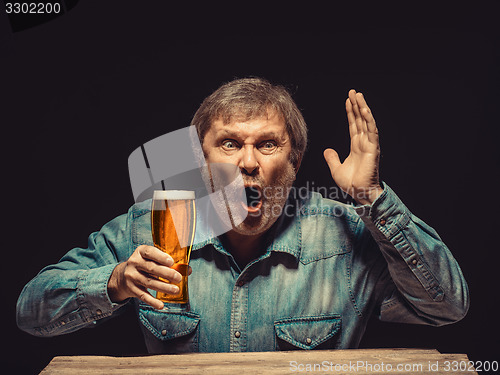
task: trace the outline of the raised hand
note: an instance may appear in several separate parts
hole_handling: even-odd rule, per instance
[[[345,192],[355,199],[358,203],[365,204],[371,204],[380,195],[383,190],[380,185],[379,180],[379,162],[380,152],[378,132],[374,118],[364,98],[362,93],[358,93],[354,90],[350,90],[346,102],[346,109],[351,142],[350,147],[350,153],[342,164],[337,152],[331,148],[324,150],[324,156],[336,184]]]

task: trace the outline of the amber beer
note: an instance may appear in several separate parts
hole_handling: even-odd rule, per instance
[[[172,295],[161,292],[157,292],[157,298],[164,302],[182,304],[188,303],[188,268],[190,253],[194,238],[196,220],[195,201],[195,195],[194,191],[176,190],[169,190],[165,191],[154,191],[152,205],[151,217],[153,242],[156,247],[169,254],[174,260],[173,268],[183,275],[180,284],[174,284],[180,287],[180,293],[176,295]]]

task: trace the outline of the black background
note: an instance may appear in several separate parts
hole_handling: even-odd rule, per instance
[[[14,373],[37,373],[56,355],[99,354],[117,355],[146,353],[137,322],[132,311],[94,328],[55,338],[36,338],[20,331],[15,324],[15,304],[22,287],[45,265],[56,262],[70,248],[86,245],[87,236],[133,204],[127,165],[128,155],[143,143],[188,124],[201,101],[222,83],[237,77],[261,76],[290,88],[310,127],[310,142],[297,181],[297,185],[334,186],[321,153],[327,147],[334,147],[343,158],[349,153],[349,139],[343,103],[350,87],[364,92],[380,131],[382,153],[381,175],[414,213],[436,229],[459,261],[470,288],[471,305],[467,318],[456,324],[439,328],[381,323],[373,319],[361,347],[420,347],[467,354],[471,360],[496,360],[500,348],[498,315],[498,212],[499,164],[497,138],[499,124],[500,54],[496,2],[433,2],[367,3],[287,2],[281,5],[249,2],[223,6],[151,1],[82,1],[64,15],[38,26],[13,33],[5,13],[0,14],[1,47],[0,120],[2,127],[2,251],[1,255],[2,321],[2,367]]]

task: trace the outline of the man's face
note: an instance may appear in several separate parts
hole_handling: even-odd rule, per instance
[[[253,235],[262,233],[269,229],[280,215],[295,177],[296,171],[290,161],[291,145],[290,139],[283,120],[277,114],[272,112],[266,117],[262,117],[246,121],[234,121],[225,125],[222,120],[215,120],[205,135],[203,149],[207,163],[229,163],[239,167],[244,181],[247,198],[241,197],[240,202],[230,202],[230,204],[240,204],[248,213],[246,219],[240,224],[232,228],[235,232],[247,235]]]

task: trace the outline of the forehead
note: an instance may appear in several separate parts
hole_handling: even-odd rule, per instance
[[[205,136],[208,137],[237,136],[242,138],[268,136],[272,135],[281,138],[289,138],[284,119],[276,113],[274,112],[269,114],[266,116],[262,116],[251,119],[239,119],[236,117],[229,122],[225,123],[222,118],[213,121]]]

